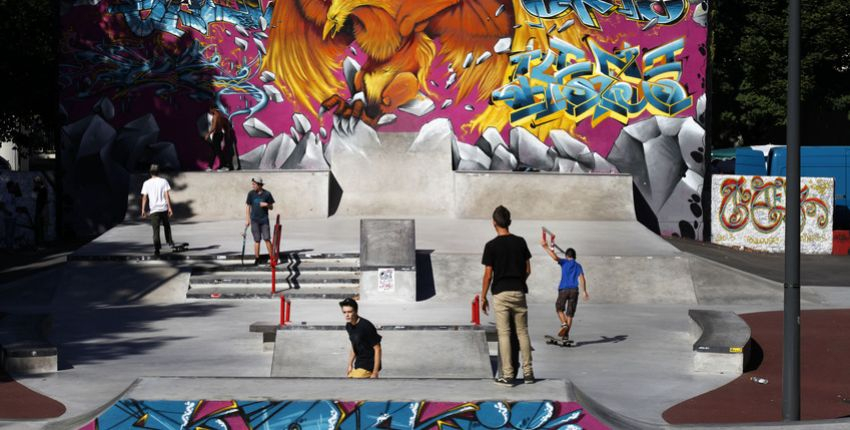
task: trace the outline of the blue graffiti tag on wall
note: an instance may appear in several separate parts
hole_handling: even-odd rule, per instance
[[[492,92],[492,99],[512,107],[511,123],[515,125],[527,123],[542,124],[564,114],[576,122],[592,116],[593,126],[609,116],[623,123],[647,110],[654,115],[674,116],[692,106],[693,100],[679,80],[682,74],[682,63],[675,58],[684,50],[684,38],[679,39],[645,52],[639,62],[640,46],[626,46],[611,54],[590,38],[587,42],[593,56],[590,60],[582,49],[557,38],[550,38],[550,48],[544,58],[539,49],[511,55],[511,63],[515,66],[512,82]]]
[[[655,19],[658,24],[665,25],[674,24],[684,17],[688,9],[688,0],[622,0],[622,6],[606,0],[522,0],[522,4],[526,11],[536,17],[546,19],[561,17],[572,11],[583,25],[596,29],[600,28],[596,14],[607,16],[616,12],[631,20],[640,21],[650,21]]]
[[[546,401],[514,402],[491,401],[474,403],[434,403],[430,405],[425,402],[372,402],[350,403],[348,408],[338,401],[282,401],[278,402],[260,401],[149,401],[121,400],[83,428],[118,429],[143,427],[147,429],[173,429],[196,428],[240,430],[245,429],[330,429],[349,430],[371,428],[404,429],[427,429],[441,427],[464,429],[497,428],[516,429],[538,429],[559,428],[573,430],[583,429],[577,423],[586,416],[582,410],[559,411],[562,404]],[[430,407],[427,418],[422,413]]]
[[[263,11],[258,1],[244,0],[236,0],[236,8],[217,4],[211,0],[199,0],[184,2],[173,0],[125,0],[108,8],[109,14],[122,14],[131,31],[138,36],[147,36],[156,30],[166,32],[179,37],[185,33],[179,28],[178,21],[184,26],[189,27],[203,34],[207,33],[209,24],[217,22],[226,22],[246,28],[260,28],[260,17],[264,18],[268,22],[272,13],[272,6]]]

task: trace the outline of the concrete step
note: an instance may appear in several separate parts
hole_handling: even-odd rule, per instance
[[[358,285],[360,281],[359,274],[354,274],[350,273],[338,275],[333,273],[327,274],[322,273],[318,274],[302,274],[298,276],[287,276],[279,274],[276,279],[278,283],[297,282],[300,284],[309,284],[319,286],[331,284]],[[193,275],[190,279],[190,285],[215,285],[224,284],[228,285],[247,284],[267,284],[271,282],[271,278],[270,274],[249,274],[234,276],[227,274],[210,274],[208,275]]]
[[[270,284],[260,285],[206,285],[190,286],[186,298],[203,299],[215,299],[219,298],[230,299],[266,299],[284,295],[288,299],[332,299],[337,300],[358,295],[360,289],[356,286],[330,285],[320,288],[312,288],[306,285],[299,288],[290,288],[285,284],[279,285],[275,295],[271,294]]]
[[[285,264],[278,264],[274,271],[281,273],[297,272],[304,273],[326,273],[330,272],[337,273],[356,273],[359,277],[360,265],[321,265],[317,264],[302,264],[297,266],[289,267]],[[255,266],[251,265],[220,265],[222,266],[200,267],[195,267],[192,271],[193,275],[202,275],[215,273],[233,275],[248,273],[255,274],[265,274],[268,276],[272,270],[269,265],[259,265]]]

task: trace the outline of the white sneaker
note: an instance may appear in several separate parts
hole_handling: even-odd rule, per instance
[[[226,167],[222,167],[217,170],[217,171],[222,172],[226,172],[230,170],[230,169]]]
[[[213,170],[213,169],[209,167],[204,170],[207,172],[212,172]]]

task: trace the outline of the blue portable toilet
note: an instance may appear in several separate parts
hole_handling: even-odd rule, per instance
[[[761,151],[753,149],[749,147],[736,148],[735,155],[735,174],[740,175],[750,175],[765,176],[768,174],[767,161],[765,154]]]

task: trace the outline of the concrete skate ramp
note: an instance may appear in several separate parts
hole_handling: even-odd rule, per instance
[[[381,343],[383,356],[381,378],[439,378],[444,379],[489,378],[493,376],[485,333],[483,329],[449,330],[433,329],[427,330],[405,327],[397,329],[379,329],[379,333],[383,338]],[[342,326],[329,326],[304,330],[297,326],[292,329],[279,330],[276,337],[271,373],[272,377],[346,377],[346,370],[350,347],[347,333]]]
[[[783,292],[781,284],[687,253],[678,253],[673,255],[639,256],[578,256],[585,272],[592,303],[711,305],[744,304],[777,305],[782,304]],[[429,292],[423,299],[442,301],[471,300],[474,295],[480,293],[481,278],[483,271],[480,261],[480,254],[455,254],[434,252],[427,256],[433,271],[433,284],[426,287]],[[555,301],[557,285],[560,279],[560,267],[546,256],[536,255],[533,249],[532,272],[528,282],[529,290],[528,301],[534,303],[546,303]],[[804,290],[801,297],[805,304],[818,304],[825,301],[816,294]]]
[[[421,133],[375,133],[359,127],[352,139],[335,141],[329,149],[333,177],[341,190],[335,215],[348,216],[442,216],[463,219],[472,218],[489,219],[495,206],[504,205],[512,211],[515,219],[585,220],[626,221],[635,220],[632,179],[630,175],[568,174],[534,172],[452,171],[452,137],[424,127]]]
[[[285,219],[324,218],[328,216],[328,198],[330,179],[330,171],[293,170],[261,171],[248,171],[218,172],[188,172],[162,175],[171,182],[171,194],[176,220],[207,221],[237,219],[244,219],[246,194],[251,190],[251,178],[262,177],[266,189],[270,191],[278,203],[275,208],[275,213],[279,213]],[[131,176],[125,221],[140,221],[141,186],[150,176],[138,174]]]

